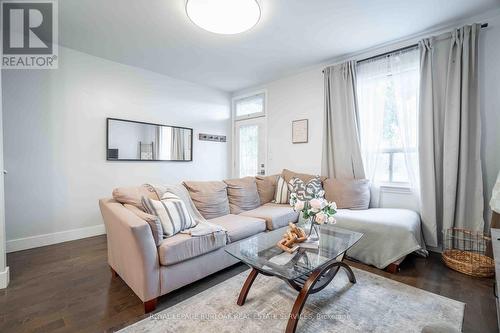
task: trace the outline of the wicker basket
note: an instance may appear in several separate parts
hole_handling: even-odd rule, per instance
[[[465,229],[456,228],[452,228],[447,230],[444,243],[444,249],[442,257],[445,264],[452,269],[471,276],[480,277],[489,277],[493,276],[495,271],[494,266],[494,260],[485,254],[487,247],[491,245],[491,238],[486,234]]]

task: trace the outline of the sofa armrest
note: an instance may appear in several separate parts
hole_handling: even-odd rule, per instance
[[[138,296],[144,302],[160,296],[160,272],[158,252],[151,230],[147,222],[143,220],[126,208],[120,203],[112,199],[100,199],[99,204],[104,221],[107,235],[108,263]]]

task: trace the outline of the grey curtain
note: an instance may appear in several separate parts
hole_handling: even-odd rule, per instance
[[[437,37],[422,40],[419,44],[421,55],[421,73],[419,115],[419,148],[421,211],[425,241],[429,246],[436,246],[442,243],[442,235],[445,230],[452,227],[459,227],[482,231],[484,226],[483,213],[483,190],[480,152],[481,132],[478,85],[478,39],[481,25],[474,24]]]
[[[359,137],[359,120],[356,93],[356,61],[350,61],[341,64],[325,68],[324,73],[325,112],[324,117],[324,131],[322,159],[322,175],[335,178],[345,178],[349,179],[358,178],[365,178],[365,174],[362,161]]]
[[[164,145],[163,128],[162,126],[156,126],[155,133],[155,138],[156,144],[155,148],[154,159],[159,160],[165,159],[165,156],[162,156],[161,151],[162,153],[163,145]]]

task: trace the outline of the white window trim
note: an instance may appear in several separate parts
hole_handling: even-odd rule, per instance
[[[257,90],[247,93],[239,95],[234,96],[232,97],[231,106],[232,117],[233,121],[236,121],[250,119],[260,117],[265,117],[267,114],[267,90],[265,89],[260,89],[262,90]],[[258,95],[264,95],[264,99],[263,112],[240,116],[236,116],[236,109],[235,105],[238,100],[240,100],[255,96],[257,96]]]
[[[404,155],[405,151],[404,148],[386,148],[380,150],[379,153],[384,154],[390,154],[389,172],[390,176],[389,175],[390,180],[388,181],[381,182],[382,185],[388,188],[401,189],[407,189],[411,188],[410,183],[408,182],[402,182],[394,181],[391,179],[393,176],[393,154],[398,153],[403,153]],[[410,148],[410,151],[417,151],[417,148]]]
[[[380,191],[392,193],[400,193],[407,194],[412,193],[411,187],[410,183],[400,182],[394,182],[390,183],[386,182],[379,183],[380,187]]]

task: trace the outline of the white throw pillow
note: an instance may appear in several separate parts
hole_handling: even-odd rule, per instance
[[[274,203],[283,204],[285,204],[289,203],[289,197],[290,193],[288,185],[284,178],[280,176],[277,183],[276,188],[274,199]]]
[[[144,197],[141,199],[145,210],[150,214],[157,216],[161,223],[164,233],[167,237],[172,236],[182,231],[196,226],[196,221],[189,213],[183,201],[176,195],[170,192],[166,192],[162,197],[160,201]]]

